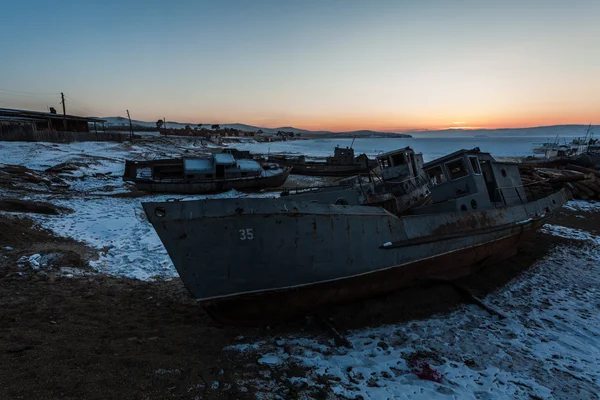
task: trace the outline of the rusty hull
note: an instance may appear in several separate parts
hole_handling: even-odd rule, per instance
[[[502,260],[516,255],[519,241],[525,236],[533,234],[546,218],[539,220],[528,229],[496,241],[465,249],[405,265],[391,268],[365,275],[307,286],[239,296],[223,299],[200,302],[213,319],[226,323],[235,323],[265,320],[281,320],[314,312],[325,306],[340,304],[382,295],[401,289],[417,285],[432,279],[452,280],[474,273],[484,266],[492,266]]]

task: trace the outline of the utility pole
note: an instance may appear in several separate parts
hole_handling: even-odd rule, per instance
[[[67,131],[66,112],[66,107],[65,103],[64,94],[65,93],[61,92],[62,105],[63,109],[63,130],[66,131]]]
[[[130,139],[133,139],[133,129],[131,120],[129,110],[127,110],[128,120],[129,118],[130,130]]]
[[[165,137],[167,134],[167,130],[166,130],[167,128],[166,119],[167,118],[163,117],[163,124],[165,132]]]

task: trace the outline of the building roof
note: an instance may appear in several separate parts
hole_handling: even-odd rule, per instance
[[[442,157],[438,158],[423,165],[423,168],[427,169],[426,168],[437,165],[443,162],[449,161],[458,157],[462,155],[467,154],[485,155],[491,157],[490,153],[485,152],[481,152],[478,147],[476,147],[470,150],[462,149],[454,152]]]
[[[77,120],[89,122],[93,122],[102,123],[107,121],[102,119],[93,117],[84,117],[66,114],[67,115],[35,111],[14,109],[0,108],[0,116],[9,116],[29,118],[38,118],[42,120],[50,118],[56,118],[60,119],[65,118],[72,120]]]
[[[13,116],[4,116],[0,115],[0,122],[2,121],[15,122],[42,122],[46,121],[44,119],[36,118],[25,117]]]

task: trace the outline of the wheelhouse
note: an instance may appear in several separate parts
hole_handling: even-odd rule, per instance
[[[409,146],[401,149],[396,150],[381,154],[376,157],[378,165],[381,170],[383,180],[388,181],[401,181],[409,179],[417,179],[422,178],[423,162],[423,157],[421,153],[416,153]]]
[[[481,152],[478,148],[470,150],[461,150],[427,163],[422,166],[431,191],[432,204],[417,210],[421,213],[452,211],[465,211],[479,208],[486,209],[496,205],[510,205],[521,204],[527,201],[526,195],[518,169],[518,164],[514,163],[497,161],[489,153]]]

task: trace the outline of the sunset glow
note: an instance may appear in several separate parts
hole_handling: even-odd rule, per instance
[[[59,92],[66,93],[68,112],[81,115],[123,116],[128,108],[135,119],[152,121],[163,117],[169,120],[194,123],[240,123],[269,127],[291,126],[308,129],[341,131],[362,129],[401,131],[420,129],[462,129],[600,123],[600,51],[596,50],[600,33],[600,1],[527,0],[518,2],[446,1],[319,1],[285,2],[273,1],[171,2],[149,1],[141,4],[132,0],[120,2],[84,2],[69,4],[11,2],[0,27],[3,37],[12,39],[0,44],[4,54],[12,54],[3,62],[0,89],[0,106],[44,110],[50,105],[60,110]]]

